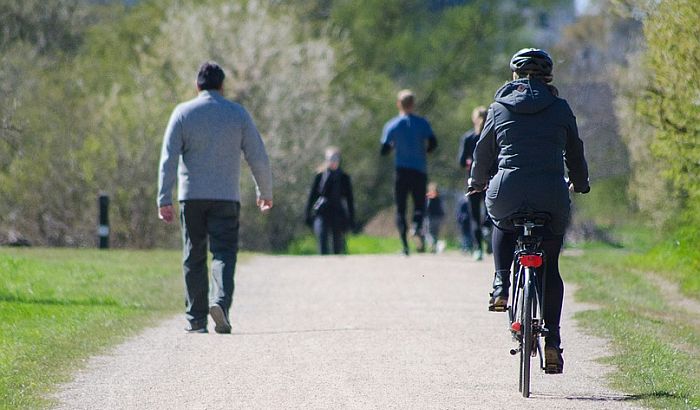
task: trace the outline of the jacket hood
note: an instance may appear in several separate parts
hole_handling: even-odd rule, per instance
[[[557,98],[551,92],[546,84],[536,79],[519,79],[507,83],[496,92],[495,101],[503,105],[511,112],[523,114],[532,114],[543,110],[553,103]]]

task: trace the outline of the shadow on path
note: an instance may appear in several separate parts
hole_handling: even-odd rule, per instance
[[[599,394],[593,393],[589,395],[584,394],[580,395],[570,395],[542,394],[532,393],[531,397],[545,399],[564,399],[574,401],[599,402],[622,402],[643,400],[649,398],[655,398],[674,397],[675,395],[671,393],[663,391],[656,392],[641,394]]]

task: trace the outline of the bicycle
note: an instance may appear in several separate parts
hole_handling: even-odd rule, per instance
[[[526,399],[530,394],[531,358],[539,356],[540,368],[547,372],[540,338],[547,336],[547,330],[544,326],[543,319],[544,295],[546,276],[537,272],[545,272],[546,256],[544,251],[541,247],[542,238],[533,234],[533,228],[542,227],[551,219],[549,213],[533,212],[519,212],[509,218],[515,227],[523,227],[523,233],[518,236],[512,269],[511,305],[507,307],[509,315],[510,330],[514,339],[518,344],[518,348],[509,350],[512,356],[520,353],[519,390]]]

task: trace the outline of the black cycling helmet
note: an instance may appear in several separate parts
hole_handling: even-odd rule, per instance
[[[511,59],[510,63],[510,67],[513,72],[525,75],[530,74],[534,76],[542,78],[546,82],[550,82],[552,78],[553,61],[547,52],[543,50],[534,48],[524,48],[515,53]]]

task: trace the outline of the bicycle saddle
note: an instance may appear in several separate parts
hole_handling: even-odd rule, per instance
[[[525,212],[517,212],[511,215],[508,219],[512,222],[514,226],[522,226],[529,222],[536,226],[544,226],[551,220],[551,216],[549,213],[545,212],[523,211]]]

